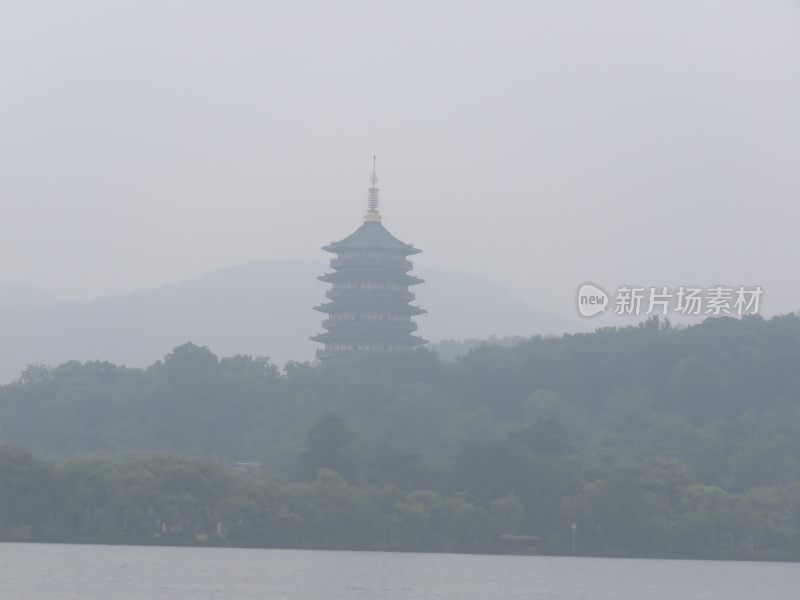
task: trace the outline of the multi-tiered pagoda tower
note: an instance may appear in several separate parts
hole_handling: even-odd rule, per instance
[[[406,258],[421,251],[395,238],[382,224],[379,209],[379,197],[373,156],[373,168],[368,197],[368,207],[363,223],[353,234],[322,249],[337,256],[329,261],[333,272],[320,276],[320,280],[334,284],[325,294],[330,301],[314,308],[328,315],[322,324],[326,332],[310,338],[325,345],[316,352],[320,360],[349,355],[353,352],[407,350],[427,342],[421,338],[411,334],[418,328],[410,317],[426,312],[410,304],[415,297],[408,287],[421,283],[421,279],[409,274],[413,264]]]

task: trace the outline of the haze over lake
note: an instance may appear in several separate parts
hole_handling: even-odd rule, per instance
[[[505,600],[731,600],[796,600],[800,569],[799,564],[544,557],[312,551],[31,544],[0,544],[0,597],[18,600],[63,600],[99,598],[105,600],[210,600],[224,597],[228,600],[273,599],[310,600],[483,600],[501,597]]]

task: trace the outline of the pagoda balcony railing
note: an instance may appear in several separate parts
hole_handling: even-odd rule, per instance
[[[318,360],[323,360],[340,356],[342,356],[342,351],[327,350],[322,348],[316,350],[315,355]]]
[[[412,321],[397,321],[389,319],[368,319],[361,318],[357,319],[325,319],[322,323],[323,328],[330,331],[341,328],[349,329],[350,328],[377,328],[396,331],[411,332],[415,331],[419,328],[416,323]]]
[[[413,268],[413,264],[408,259],[379,259],[343,258],[332,258],[329,265],[333,268],[340,268],[345,267],[371,269],[377,269],[381,268],[392,269],[403,269],[404,272]]]
[[[378,298],[408,302],[415,300],[416,297],[414,293],[407,291],[393,290],[343,289],[339,289],[333,288],[326,291],[326,297],[332,300],[339,299],[374,299]]]
[[[338,344],[344,347],[338,348],[327,345],[323,348],[317,349],[315,354],[317,359],[321,360],[350,357],[367,351],[376,352],[396,352],[409,351],[414,347],[407,344],[385,343],[379,345],[382,347],[371,350],[366,350],[359,348],[357,344],[346,344]]]
[[[367,266],[361,265],[355,266],[349,265],[344,267],[337,267],[333,272],[340,276],[356,279],[369,279],[373,278],[384,279],[392,279],[410,277],[416,277],[409,273],[410,269],[404,268],[391,267],[371,265]]]
[[[318,277],[319,280],[330,283],[339,284],[355,284],[355,285],[367,283],[375,285],[387,284],[392,285],[399,285],[404,287],[417,285],[425,282],[421,278],[411,275],[403,274],[398,271],[392,273],[385,271],[358,271],[347,269],[324,274]]]

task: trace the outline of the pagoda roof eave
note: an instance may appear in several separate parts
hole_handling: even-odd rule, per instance
[[[395,248],[388,248],[384,246],[375,245],[373,246],[360,246],[356,247],[344,246],[339,246],[339,241],[331,244],[321,247],[322,250],[329,253],[336,254],[340,253],[343,251],[352,249],[365,250],[395,250]],[[407,256],[421,253],[423,250],[410,246],[405,249],[396,249],[403,253],[402,254]]]
[[[419,254],[421,250],[403,242],[394,236],[378,221],[365,221],[358,229],[344,239],[322,247],[325,252],[337,253],[347,250],[391,250],[399,252],[405,255]]]
[[[342,281],[355,281],[372,280],[395,281],[401,281],[406,285],[410,286],[417,285],[424,283],[424,280],[418,277],[404,273],[384,273],[379,271],[373,272],[351,272],[339,270],[340,271],[329,272],[317,277],[318,280],[329,283],[334,283]]]
[[[389,312],[412,316],[427,314],[427,310],[406,303],[395,305],[390,304],[376,309],[371,304],[349,302],[347,301],[337,300],[313,306],[313,310],[324,313],[332,313],[346,311]]]

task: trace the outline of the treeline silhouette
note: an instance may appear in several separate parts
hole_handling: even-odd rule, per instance
[[[789,315],[774,318],[714,319],[681,330],[655,318],[641,325],[557,338],[532,338],[512,347],[481,346],[450,364],[428,350],[401,354],[371,354],[319,366],[291,363],[281,370],[265,359],[242,356],[219,359],[206,348],[185,344],[144,371],[100,363],[29,366],[18,381],[0,389],[0,533],[4,538],[240,544],[261,546],[424,550],[573,552],[572,523],[575,528],[574,551],[582,554],[800,559],[800,317]],[[262,468],[245,475],[232,468],[238,462],[261,463]]]

